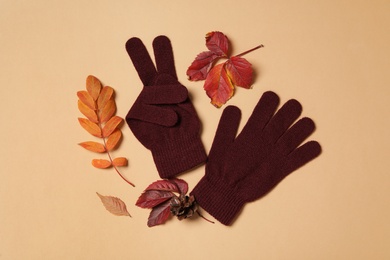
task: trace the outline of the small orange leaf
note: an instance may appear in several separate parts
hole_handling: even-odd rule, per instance
[[[88,92],[95,101],[98,99],[101,89],[101,82],[95,77],[91,75],[89,75],[86,80],[86,88]]]
[[[129,216],[131,217],[130,213],[127,211],[126,204],[120,199],[116,197],[110,196],[104,196],[98,193],[97,193],[107,211],[117,216]]]
[[[126,158],[122,157],[118,157],[114,159],[112,163],[115,166],[119,167],[123,166],[127,166],[128,164],[128,160]]]
[[[85,142],[79,143],[79,145],[88,150],[93,152],[102,153],[106,152],[106,149],[103,144],[92,141],[89,141]]]
[[[96,104],[91,95],[86,91],[78,91],[77,94],[78,97],[85,105],[94,110],[96,110]]]
[[[82,101],[78,100],[78,108],[80,112],[84,115],[90,120],[95,123],[98,123],[98,118],[96,112],[83,103]]]
[[[92,165],[97,168],[104,169],[110,167],[112,165],[110,161],[105,159],[93,159],[92,161]]]
[[[101,128],[95,123],[94,123],[88,119],[82,118],[78,118],[80,125],[87,131],[94,136],[98,137],[102,137]]]
[[[108,151],[110,151],[115,148],[121,139],[122,135],[122,132],[118,129],[117,129],[109,136],[106,142],[106,147]]]
[[[122,118],[118,116],[115,116],[110,119],[109,119],[103,128],[102,133],[104,138],[110,135],[123,121],[123,119]]]
[[[109,99],[111,100],[108,100],[105,106],[101,109],[100,118],[100,122],[103,123],[107,122],[115,113],[116,111],[116,105],[114,100],[113,99]]]
[[[113,95],[114,93],[114,89],[108,86],[105,86],[101,91],[101,92],[98,98],[97,103],[99,109],[103,108]]]

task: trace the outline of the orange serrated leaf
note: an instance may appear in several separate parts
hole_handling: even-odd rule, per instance
[[[119,143],[121,139],[122,135],[122,132],[118,129],[117,129],[109,136],[106,142],[106,147],[108,151],[110,151],[114,149]]]
[[[111,166],[112,165],[110,161],[105,159],[93,159],[92,161],[92,165],[97,168],[104,169],[105,169]]]
[[[84,115],[90,120],[95,123],[98,123],[98,118],[96,112],[89,107],[80,100],[78,100],[78,108],[80,112]]]
[[[79,143],[79,145],[88,150],[93,152],[102,153],[106,152],[106,149],[103,144],[92,141],[89,141],[85,142]]]
[[[116,197],[110,196],[104,196],[98,193],[97,193],[107,211],[117,216],[131,216],[127,209],[126,204],[120,199]]]
[[[115,113],[116,111],[116,105],[114,100],[113,99],[109,99],[106,104],[100,112],[100,122],[103,123],[107,122]]]
[[[114,89],[112,87],[106,86],[104,87],[103,87],[97,101],[97,105],[99,109],[103,108],[106,104],[108,100],[110,100],[114,93]]]
[[[101,82],[95,77],[91,75],[89,75],[86,80],[86,88],[88,92],[95,101],[98,99],[101,89]]]
[[[121,117],[117,116],[113,116],[112,118],[108,120],[103,128],[102,133],[103,137],[106,137],[110,135],[123,121],[123,119]]]
[[[206,93],[211,99],[211,103],[215,106],[219,108],[224,104],[233,96],[234,92],[234,86],[225,69],[225,63],[217,65],[211,69],[207,77],[204,86],[205,91],[206,89]]]
[[[128,164],[128,160],[126,158],[122,157],[118,157],[114,159],[112,163],[113,165],[118,167],[127,166]]]
[[[246,59],[239,57],[233,56],[226,62],[226,66],[225,67],[228,75],[231,79],[234,84],[234,85],[249,89],[252,85],[253,73],[252,65]]]
[[[94,110],[96,110],[96,104],[91,95],[86,91],[78,91],[77,94],[78,97],[85,105]]]
[[[102,137],[102,133],[101,129],[97,124],[93,122],[88,119],[82,118],[78,118],[80,125],[87,131],[92,135],[98,137]]]

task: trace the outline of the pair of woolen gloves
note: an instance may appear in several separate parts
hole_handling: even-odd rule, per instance
[[[126,116],[126,122],[135,136],[152,154],[156,167],[161,178],[170,179],[206,162],[205,174],[191,192],[200,206],[224,225],[230,225],[246,203],[259,199],[270,191],[289,174],[321,154],[321,146],[315,141],[302,142],[311,135],[315,128],[314,122],[306,117],[299,119],[302,109],[301,104],[292,98],[279,108],[279,97],[271,91],[265,92],[261,97],[242,131],[237,135],[241,114],[240,109],[234,106],[228,106],[223,110],[208,157],[200,137],[201,124],[194,107],[189,97],[187,88],[179,82],[176,73],[172,48],[170,41],[166,36],[157,36],[153,42],[155,65],[140,38],[130,38],[126,44],[126,49],[144,86],[138,97]]]

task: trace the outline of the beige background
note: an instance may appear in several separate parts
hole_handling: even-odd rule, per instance
[[[0,259],[286,259],[390,259],[390,228],[389,119],[390,1],[352,1],[263,1],[259,0],[199,1],[82,1],[0,0],[0,85],[1,141],[0,222]],[[185,71],[197,53],[204,50],[204,35],[211,30],[219,30],[229,35],[235,54],[263,43],[266,47],[245,56],[253,65],[257,74],[252,90],[237,89],[236,94],[228,104],[240,106],[243,114],[242,127],[263,91],[272,90],[279,94],[282,102],[295,97],[304,105],[303,115],[314,118],[318,128],[311,138],[319,141],[324,148],[321,156],[286,179],[266,197],[246,206],[233,226],[213,225],[199,219],[180,221],[172,219],[162,226],[151,228],[145,226],[149,212],[133,205],[146,186],[158,178],[150,153],[135,138],[127,126],[123,126],[124,141],[115,155],[128,157],[130,165],[121,171],[137,185],[131,188],[111,170],[105,171],[94,169],[89,162],[96,155],[78,147],[78,143],[92,138],[79,127],[76,91],[84,89],[86,76],[92,74],[117,90],[118,115],[124,117],[140,91],[141,84],[124,48],[125,41],[132,36],[140,36],[150,50],[153,38],[161,33],[169,36],[173,45],[179,78],[188,88],[203,124],[202,139],[208,152],[222,110],[212,107],[202,88],[203,82],[196,83],[186,80]],[[104,209],[95,192],[121,197],[134,218],[112,216]],[[182,176],[192,189],[204,173],[204,166]]]

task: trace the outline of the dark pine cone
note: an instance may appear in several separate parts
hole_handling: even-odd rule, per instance
[[[197,204],[196,204],[194,196],[180,195],[179,197],[175,196],[171,199],[170,210],[173,215],[177,216],[179,220],[192,217],[193,216],[195,212],[197,212],[198,208]]]

